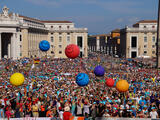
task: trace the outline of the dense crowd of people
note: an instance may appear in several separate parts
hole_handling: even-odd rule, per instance
[[[86,120],[90,117],[94,119],[97,117],[118,117],[141,118],[159,118],[160,114],[160,79],[159,70],[152,68],[145,68],[142,63],[140,66],[137,61],[138,60],[113,58],[107,55],[95,55],[87,58],[65,59],[41,58],[39,63],[35,64],[33,59],[29,58],[25,58],[18,60],[6,59],[2,59],[0,62],[0,118],[10,118],[33,117],[49,117],[53,119],[56,118],[60,120],[68,120],[75,116],[84,116]],[[116,82],[121,79],[127,80],[130,86],[128,91],[125,93],[121,93],[117,91],[115,87],[107,87],[104,81],[108,78],[113,78]],[[11,75],[17,72],[22,73],[25,77],[25,81],[23,85],[18,87],[12,86],[9,81]],[[85,73],[89,75],[90,81],[88,85],[84,87],[80,87],[75,83],[75,78],[78,73]],[[98,65],[100,65],[104,67],[106,71],[105,75],[102,77],[96,77],[93,72],[94,68]]]

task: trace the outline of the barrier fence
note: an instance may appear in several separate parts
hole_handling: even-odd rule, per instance
[[[98,117],[94,119],[93,118],[89,118],[89,120],[160,120],[160,118],[158,119],[144,118],[111,118],[99,117],[98,119]],[[39,118],[41,117],[38,118],[30,117],[27,117],[23,118],[10,118],[9,120],[59,120],[61,119],[52,118],[48,118],[46,117],[42,118],[44,117]],[[69,120],[84,120],[84,117],[75,117],[73,118]],[[0,118],[0,120],[8,120],[7,118]]]

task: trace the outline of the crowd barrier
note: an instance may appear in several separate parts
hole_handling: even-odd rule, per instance
[[[99,117],[95,118],[95,120],[160,120],[160,118],[158,119],[144,118],[107,118],[103,117],[99,118],[101,117],[97,118]],[[28,117],[24,118],[10,118],[9,120],[56,120],[54,119],[45,117],[43,118],[44,117],[38,118],[31,117]],[[70,120],[84,120],[84,117],[75,117]],[[0,120],[8,120],[7,118],[0,118]],[[89,120],[94,120],[91,118],[89,118]],[[57,120],[59,120],[58,118]]]

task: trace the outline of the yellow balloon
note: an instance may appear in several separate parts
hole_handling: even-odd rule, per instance
[[[24,74],[18,73],[14,73],[10,78],[10,83],[15,86],[19,86],[23,84],[24,83],[24,79],[25,79],[23,75]]]

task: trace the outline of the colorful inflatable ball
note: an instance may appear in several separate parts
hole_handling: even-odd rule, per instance
[[[44,52],[49,50],[50,48],[50,43],[48,41],[44,40],[42,40],[39,44],[39,48],[41,51],[45,51]]]
[[[105,71],[103,67],[99,65],[100,66],[96,66],[94,70],[94,74],[99,77],[104,76],[105,72]]]
[[[18,73],[14,73],[10,78],[10,83],[14,86],[20,86],[24,83],[24,79],[25,79],[23,75],[24,74]]]
[[[127,92],[129,88],[129,85],[127,81],[125,80],[119,80],[116,84],[116,89],[120,92]]]
[[[78,57],[80,53],[80,50],[78,46],[74,44],[72,44],[68,45],[65,49],[65,55],[69,58],[74,59]]]
[[[115,82],[112,78],[108,78],[107,80],[106,78],[106,85],[109,87],[113,87]]]
[[[79,73],[76,77],[76,82],[78,85],[79,86],[84,86],[88,85],[89,81],[89,78],[87,74],[83,73]]]

